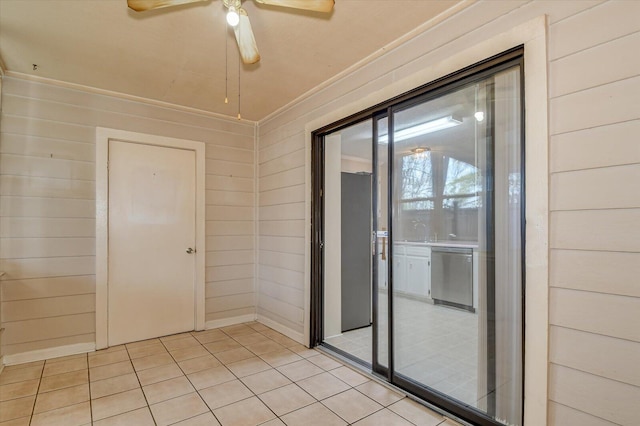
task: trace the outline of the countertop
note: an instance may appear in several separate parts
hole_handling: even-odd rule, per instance
[[[420,242],[402,241],[398,241],[394,244],[399,244],[413,246],[441,247],[471,248],[478,249],[478,243],[473,241],[450,241],[428,242]]]

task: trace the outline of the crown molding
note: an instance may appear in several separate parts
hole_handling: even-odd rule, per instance
[[[113,97],[145,104],[158,107],[175,110],[187,113],[210,117],[211,118],[243,124],[255,127],[258,122],[245,119],[240,120],[236,117],[221,114],[199,109],[166,102],[123,93],[64,81],[12,71],[5,71],[3,76],[41,83],[100,95]],[[2,66],[0,57],[0,67]]]

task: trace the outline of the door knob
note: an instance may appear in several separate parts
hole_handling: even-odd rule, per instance
[[[186,249],[186,253],[191,254],[196,252],[196,250],[190,247]]]

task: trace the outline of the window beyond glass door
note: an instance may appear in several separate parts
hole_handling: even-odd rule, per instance
[[[424,390],[425,396],[442,395],[501,423],[518,426],[522,421],[522,367],[521,176],[520,67],[516,66],[483,79],[461,85],[439,96],[425,96],[422,101],[415,99],[392,108],[393,135],[387,137],[392,164],[392,272],[393,381],[402,386]]]

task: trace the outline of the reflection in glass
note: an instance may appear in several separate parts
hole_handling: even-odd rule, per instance
[[[394,135],[405,135],[392,140],[394,193],[392,222],[393,236],[393,272],[392,291],[393,303],[394,369],[397,376],[425,388],[445,395],[506,424],[519,425],[522,418],[522,302],[520,215],[521,208],[520,69],[516,67],[478,82],[464,86],[440,96],[404,107],[400,104],[393,114]],[[439,117],[457,117],[447,128],[410,133],[423,123],[436,122]]]

